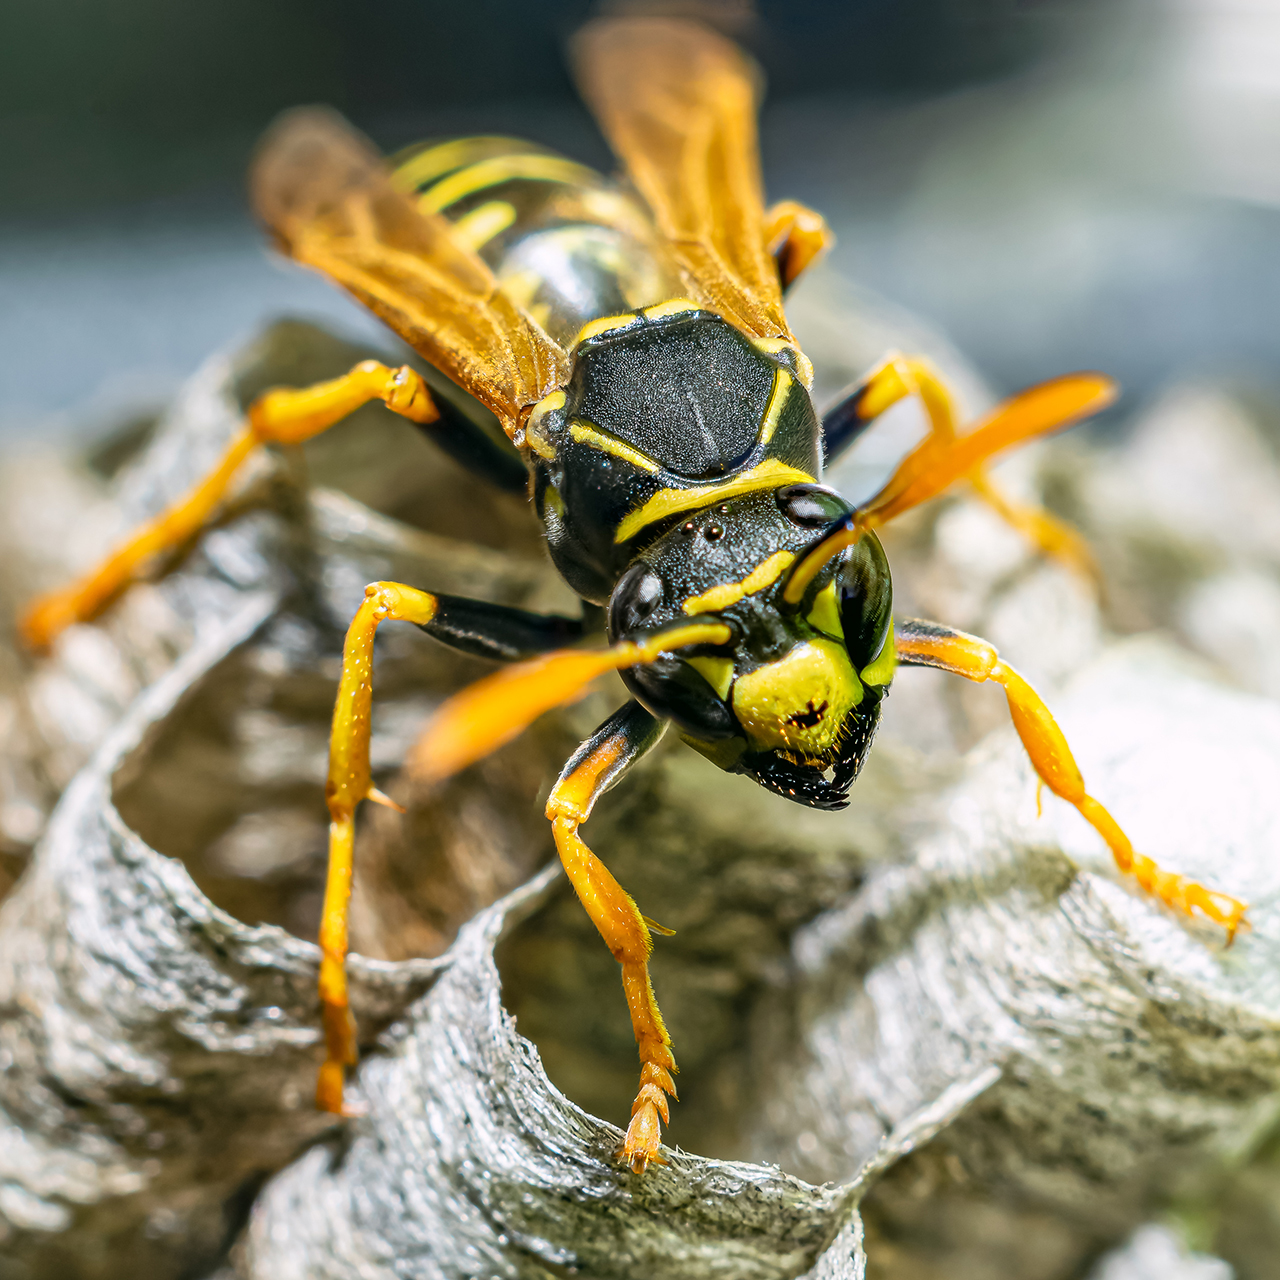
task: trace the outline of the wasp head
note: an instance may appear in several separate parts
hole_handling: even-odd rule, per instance
[[[881,701],[893,674],[891,574],[878,540],[870,532],[825,565],[794,605],[783,598],[790,572],[803,555],[852,512],[849,504],[829,489],[808,484],[752,493],[684,518],[646,548],[617,583],[610,601],[609,625],[612,640],[642,638],[672,624],[696,618],[726,622],[733,633],[728,645],[684,650],[622,673],[630,690],[652,713],[673,722],[689,744],[723,768],[745,774],[786,797],[817,808],[843,808],[878,722]]]

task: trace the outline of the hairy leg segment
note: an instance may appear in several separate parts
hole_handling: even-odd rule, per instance
[[[823,419],[823,444],[825,463],[830,466],[885,410],[910,395],[919,399],[928,419],[932,438],[943,444],[957,437],[955,404],[943,380],[924,359],[894,354],[869,373],[842,402],[829,411]],[[977,495],[1043,553],[1096,582],[1100,580],[1097,564],[1085,540],[1072,528],[1040,508],[1020,504],[1007,496],[991,479],[983,465],[975,465],[966,477]],[[901,473],[897,478],[905,486],[913,477]]]
[[[993,681],[1004,689],[1013,723],[1041,782],[1053,793],[1074,806],[1106,842],[1121,873],[1133,876],[1141,888],[1172,908],[1189,916],[1198,912],[1226,929],[1229,944],[1244,921],[1247,904],[1237,898],[1205,887],[1192,879],[1162,870],[1151,858],[1135,852],[1127,836],[1105,807],[1086,792],[1085,783],[1061,729],[1035,690],[985,640],[932,623],[908,619],[899,621],[896,631],[896,651],[899,664],[935,667],[976,682]]]

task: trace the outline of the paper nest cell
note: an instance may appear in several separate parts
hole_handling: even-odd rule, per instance
[[[484,667],[389,628],[377,675],[375,769],[409,814],[369,814],[358,849],[352,975],[365,1055],[352,1087],[366,1115],[341,1123],[311,1110],[318,1028],[313,937],[323,865],[325,736],[343,628],[368,581],[385,576],[541,609],[568,603],[517,506],[478,495],[405,426],[376,409],[307,452],[308,488],[286,462],[262,466],[216,531],[174,567],[8,680],[0,810],[15,870],[59,792],[58,807],[0,915],[2,1253],[34,1274],[174,1276],[231,1267],[241,1277],[505,1275],[851,1277],[864,1274],[863,1225],[880,1274],[1075,1276],[1142,1225],[1190,1206],[1224,1224],[1213,1246],[1247,1272],[1268,1192],[1280,1056],[1276,902],[1280,710],[1239,672],[1208,669],[1197,607],[1220,576],[1277,577],[1264,549],[1182,565],[1123,604],[1095,606],[1076,581],[998,539],[958,496],[908,518],[885,537],[902,608],[986,634],[1039,683],[1066,729],[1089,784],[1148,854],[1252,902],[1251,927],[1228,951],[1213,928],[1180,921],[1127,883],[1074,811],[1037,791],[994,689],[959,688],[926,671],[899,673],[877,748],[842,815],[791,807],[681,749],[663,749],[592,817],[589,839],[647,912],[678,932],[659,941],[654,970],[683,1070],[669,1164],[638,1179],[613,1161],[625,1104],[635,1059],[612,961],[555,873],[538,797],[613,694],[605,688],[431,795],[394,780],[394,767],[430,706]],[[254,389],[334,373],[362,355],[301,324],[282,324],[250,351],[202,370],[122,474],[93,482],[49,457],[41,483],[72,511],[98,492],[131,522],[189,482]],[[1063,444],[1015,464],[1016,484],[1048,477],[1108,563],[1135,577],[1163,516],[1141,473],[1142,446]],[[38,558],[12,515],[2,533],[22,592],[60,569]],[[831,288],[814,296],[810,324],[830,324]],[[1117,639],[1135,617],[1170,634]],[[1244,520],[1223,481],[1221,520]],[[868,347],[894,326],[862,324]]]

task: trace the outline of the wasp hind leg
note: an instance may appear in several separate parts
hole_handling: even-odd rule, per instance
[[[373,360],[363,362],[341,377],[305,388],[267,390],[248,407],[245,426],[227,448],[221,460],[189,493],[140,528],[79,581],[35,599],[17,624],[24,642],[33,649],[46,648],[66,626],[93,619],[117,593],[139,578],[156,557],[180,548],[211,519],[246,459],[265,444],[299,444],[319,434],[371,400],[381,400],[390,409],[425,428],[430,428],[454,455],[474,467],[483,467],[495,482],[510,489],[514,482],[514,465],[524,470],[516,455],[505,452],[445,401],[436,402],[419,374],[407,366],[394,369]]]
[[[369,751],[371,723],[373,643],[378,626],[385,621],[410,621],[453,648],[498,659],[516,660],[557,648],[582,634],[580,621],[425,592],[393,581],[368,585],[364,599],[347,631],[342,666],[332,725],[326,799],[330,815],[329,862],[319,940],[321,950],[320,991],[327,1053],[317,1083],[317,1105],[323,1110],[346,1115],[343,1100],[345,1069],[357,1060],[356,1028],[350,1011],[345,967],[356,808],[365,799],[397,807],[372,785]]]
[[[1106,842],[1120,871],[1133,876],[1144,891],[1151,893],[1167,905],[1189,916],[1198,912],[1226,929],[1229,944],[1244,920],[1248,905],[1235,897],[1204,887],[1192,879],[1162,870],[1152,859],[1135,852],[1127,836],[1105,807],[1086,792],[1084,781],[1061,729],[1037,693],[1014,668],[1002,660],[994,646],[977,637],[927,622],[907,619],[897,624],[896,651],[899,664],[935,667],[977,682],[992,681],[1003,687],[1015,728],[1041,782],[1053,793],[1074,806]]]
[[[641,1062],[640,1082],[620,1156],[638,1174],[652,1163],[665,1163],[659,1152],[662,1122],[669,1122],[668,1095],[677,1096],[671,1073],[677,1070],[668,1033],[654,995],[647,965],[652,949],[651,929],[667,932],[644,917],[633,900],[578,835],[578,827],[587,818],[596,799],[661,738],[665,725],[633,700],[604,723],[568,761],[548,801],[546,813],[552,822],[557,850],[577,895],[621,968],[624,989]]]
[[[858,439],[876,418],[904,398],[916,396],[925,410],[932,437],[942,443],[956,438],[956,413],[953,398],[939,374],[922,358],[893,354],[861,380],[848,396],[824,416],[822,429],[824,461],[829,466]],[[1010,498],[991,478],[985,466],[978,465],[966,476],[978,497],[1047,556],[1058,561],[1098,584],[1101,580],[1098,565],[1087,543],[1074,528],[1040,508],[1021,504]],[[903,483],[917,477],[901,475]]]

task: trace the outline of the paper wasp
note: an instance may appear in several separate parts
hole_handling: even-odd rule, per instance
[[[366,362],[331,383],[261,395],[221,464],[196,490],[73,587],[38,600],[22,622],[29,643],[45,645],[68,623],[90,617],[157,554],[196,533],[220,501],[241,462],[261,444],[304,441],[371,399],[381,399],[497,486],[528,492],[556,567],[584,601],[606,609],[608,648],[572,647],[589,637],[584,619],[539,615],[390,582],[372,583],[348,631],[333,726],[327,794],[331,823],[320,981],[327,1049],[317,1089],[319,1106],[341,1112],[345,1070],[356,1058],[344,971],[355,808],[374,798],[368,754],[374,633],[382,621],[411,621],[448,646],[514,664],[447,702],[416,746],[409,767],[439,779],[478,759],[605,672],[618,670],[633,697],[570,757],[546,804],[558,851],[575,890],[620,965],[643,1070],[621,1156],[638,1172],[657,1159],[676,1062],[647,974],[654,927],[577,834],[596,800],[672,726],[695,751],[789,799],[817,808],[841,808],[869,748],[896,665],[927,665],[1000,686],[1038,777],[1097,828],[1122,870],[1168,904],[1237,929],[1246,904],[1156,867],[1087,791],[1064,738],[1036,692],[983,640],[927,622],[892,619],[891,575],[874,529],[963,479],[1055,556],[1078,562],[1087,556],[1072,533],[1043,513],[1011,507],[981,470],[991,454],[1094,413],[1113,396],[1106,377],[1075,373],[1019,394],[961,435],[946,388],[922,360],[892,356],[821,417],[809,396],[813,370],[788,328],[782,293],[829,242],[823,219],[793,202],[764,209],[758,167],[753,70],[736,47],[695,22],[633,17],[589,24],[574,45],[581,86],[630,179],[626,187],[534,145],[483,136],[415,149],[390,166],[331,112],[289,114],[265,138],[251,177],[255,207],[285,253],[331,277],[497,417],[510,443],[505,447],[431,392],[415,371]],[[909,395],[920,399],[932,428],[875,497],[858,510],[821,482],[822,471],[884,410]]]

